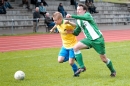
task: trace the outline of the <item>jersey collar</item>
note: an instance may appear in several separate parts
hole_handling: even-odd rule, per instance
[[[63,19],[60,25],[63,24],[64,20]]]

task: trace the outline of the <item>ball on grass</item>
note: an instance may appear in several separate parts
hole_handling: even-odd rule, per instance
[[[25,73],[23,71],[19,70],[15,72],[14,77],[16,80],[24,80],[25,76]]]

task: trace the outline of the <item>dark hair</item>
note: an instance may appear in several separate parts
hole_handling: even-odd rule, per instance
[[[88,11],[88,7],[84,4],[80,3],[77,5],[83,7],[83,11],[84,10]]]
[[[62,3],[59,3],[60,6]]]
[[[2,0],[0,0],[0,6],[1,6],[5,3],[2,3]]]

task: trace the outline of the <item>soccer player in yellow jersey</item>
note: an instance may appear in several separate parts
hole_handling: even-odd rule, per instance
[[[68,20],[64,20],[61,13],[59,12],[55,12],[53,15],[53,19],[56,25],[49,31],[52,32],[53,32],[55,28],[57,28],[61,36],[63,46],[62,46],[58,56],[58,62],[61,63],[65,62],[69,60],[69,64],[70,64],[72,68],[74,73],[74,77],[80,76],[78,75],[80,74],[75,75],[75,73],[78,69],[77,65],[74,63],[75,59],[75,55],[73,49],[73,47],[77,42],[76,36],[75,36],[72,34],[66,32],[66,30],[74,30],[75,26],[70,25]]]

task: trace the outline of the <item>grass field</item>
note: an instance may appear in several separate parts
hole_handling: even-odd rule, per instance
[[[70,66],[69,66],[68,62],[61,64],[57,62],[57,55],[59,51],[60,48],[51,48],[32,50],[18,51],[6,52],[0,53],[0,86],[130,86],[130,66],[130,41],[125,41],[123,42],[118,42],[106,43],[106,47],[107,55],[113,62],[114,65],[117,72],[117,76],[114,78],[110,77],[110,72],[106,66],[100,59],[98,55],[93,49],[87,50],[82,50],[82,51],[84,58],[84,62],[87,68],[87,72],[81,73],[80,77],[72,77],[73,73]],[[26,76],[24,80],[20,81],[14,79],[14,74],[17,70],[21,70],[25,72]]]

